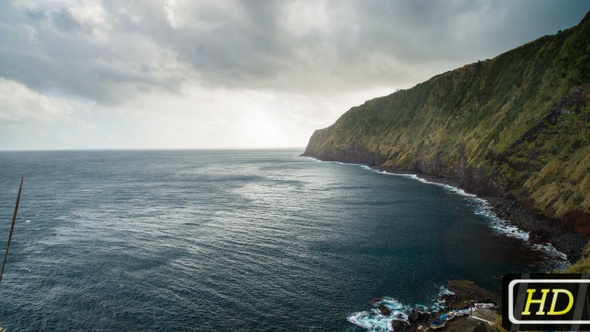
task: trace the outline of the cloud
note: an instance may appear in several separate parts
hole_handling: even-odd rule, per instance
[[[374,0],[257,1],[253,0],[155,0],[133,1],[96,0],[10,0],[0,2],[0,119],[0,125],[32,122],[61,124],[46,128],[45,132],[71,130],[70,139],[92,146],[130,144],[134,146],[187,147],[235,146],[240,144],[265,145],[266,140],[252,135],[263,130],[252,122],[265,123],[267,134],[282,145],[304,145],[314,129],[328,125],[355,103],[402,88],[408,88],[437,74],[479,60],[491,57],[546,34],[575,25],[590,8],[590,3],[581,1],[528,0],[518,1],[451,0],[447,1],[403,0],[396,1]],[[74,134],[84,135],[82,128],[92,128],[96,138],[74,139]]]
[[[1,78],[0,79],[0,124],[11,124],[27,122],[46,122],[53,121],[57,119],[70,117],[75,112],[71,101],[57,97],[47,96],[31,90],[19,83]]]
[[[128,17],[123,13],[107,13],[107,8],[100,2],[86,2],[66,1],[51,1],[45,8],[38,5],[29,5],[11,6],[4,3],[0,9],[1,15],[0,34],[7,37],[6,43],[0,46],[0,76],[20,82],[37,91],[54,91],[90,100],[103,105],[113,105],[120,104],[143,93],[162,90],[171,91],[177,89],[185,79],[186,68],[177,61],[173,50],[162,48],[148,35],[136,33],[124,23],[118,23],[119,18]],[[133,25],[133,15],[128,21]]]
[[[129,2],[103,1],[52,0],[45,2],[10,2],[2,4],[0,33],[8,39],[0,48],[0,76],[15,80],[39,91],[56,90],[107,105],[116,105],[147,92],[162,91],[178,92],[183,85],[198,82],[204,86],[243,89],[270,89],[294,93],[334,93],[357,90],[365,86],[387,86],[408,87],[439,72],[507,50],[542,34],[555,32],[555,26],[562,28],[575,24],[570,17],[582,15],[590,6],[581,2],[567,6],[555,1],[490,2],[484,1],[329,1],[196,1],[178,0]],[[547,25],[547,15],[552,15],[552,26]]]

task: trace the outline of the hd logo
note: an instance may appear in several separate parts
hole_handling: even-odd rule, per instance
[[[590,274],[510,274],[503,277],[503,296],[502,315],[503,327],[509,331],[545,331],[549,330],[562,331],[569,331],[590,330]]]

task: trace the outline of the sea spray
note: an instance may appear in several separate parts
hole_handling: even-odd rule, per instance
[[[462,189],[451,185],[429,181],[414,174],[392,173],[381,171],[384,174],[404,177],[416,180],[428,184],[439,186],[452,193],[460,195],[466,198],[476,206],[475,214],[483,216],[490,221],[490,225],[492,229],[501,234],[511,237],[516,238],[528,243],[530,237],[529,233],[520,229],[509,221],[501,218],[494,212],[492,207],[488,201],[470,193],[466,192]],[[534,250],[543,252],[562,265],[567,263],[567,255],[557,249],[549,243],[531,245]]]
[[[346,163],[337,161],[331,161],[329,162],[344,165],[355,165],[367,170],[387,175],[402,177],[418,181],[426,184],[438,186],[443,188],[448,192],[459,195],[465,198],[475,206],[475,215],[480,215],[486,218],[489,222],[490,227],[499,234],[518,239],[530,245],[533,250],[546,254],[553,262],[553,268],[562,269],[567,265],[567,255],[556,249],[551,243],[529,243],[530,234],[514,225],[508,220],[500,218],[494,211],[490,203],[486,200],[481,198],[474,194],[468,193],[462,189],[448,184],[430,181],[415,174],[409,173],[396,173],[379,170],[366,165]]]
[[[391,297],[385,297],[376,301],[372,301],[371,305],[371,309],[354,313],[348,316],[347,320],[352,323],[371,332],[384,332],[391,331],[393,321],[401,321],[409,324],[409,315],[414,311],[430,314],[437,312],[444,309],[444,297],[453,293],[446,288],[440,287],[436,298],[429,305],[419,304],[409,305],[403,304],[395,298]],[[385,315],[377,308],[383,306],[392,312],[388,315]]]

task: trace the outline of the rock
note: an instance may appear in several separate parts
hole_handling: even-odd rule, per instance
[[[403,332],[408,331],[411,329],[409,324],[407,322],[398,320],[393,320],[391,324],[392,326],[393,331],[398,332]]]
[[[410,323],[414,323],[422,320],[423,317],[423,313],[419,312],[420,311],[413,310],[410,314],[408,318],[408,319]]]
[[[377,309],[379,310],[382,315],[390,316],[389,315],[391,314],[391,310],[385,306],[383,305],[379,305]]]
[[[369,301],[369,304],[372,305],[373,305],[383,300],[381,299],[383,298],[376,297],[378,298],[374,298]]]

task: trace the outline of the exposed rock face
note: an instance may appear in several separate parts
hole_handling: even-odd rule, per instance
[[[391,171],[408,171],[452,182],[468,191],[482,196],[506,198],[537,219],[568,219],[561,227],[583,230],[590,229],[590,225],[578,225],[590,217],[590,12],[578,26],[551,36],[546,36],[489,60],[479,62],[439,75],[408,90],[401,90],[387,96],[371,100],[349,110],[330,127],[315,131],[303,155],[319,159],[364,164]],[[534,230],[535,226],[528,222],[523,227]],[[579,239],[572,242],[586,242]]]
[[[379,305],[378,308],[379,312],[383,315],[388,316],[391,314],[391,310],[387,308],[387,307],[383,305]]]
[[[408,324],[407,322],[397,320],[393,320],[391,324],[392,326],[392,330],[396,332],[398,332],[415,331],[416,329]]]
[[[411,312],[408,318],[409,323],[414,323],[419,322],[426,319],[426,320],[430,318],[430,315],[425,313],[419,312],[421,311],[415,311],[415,310]]]

